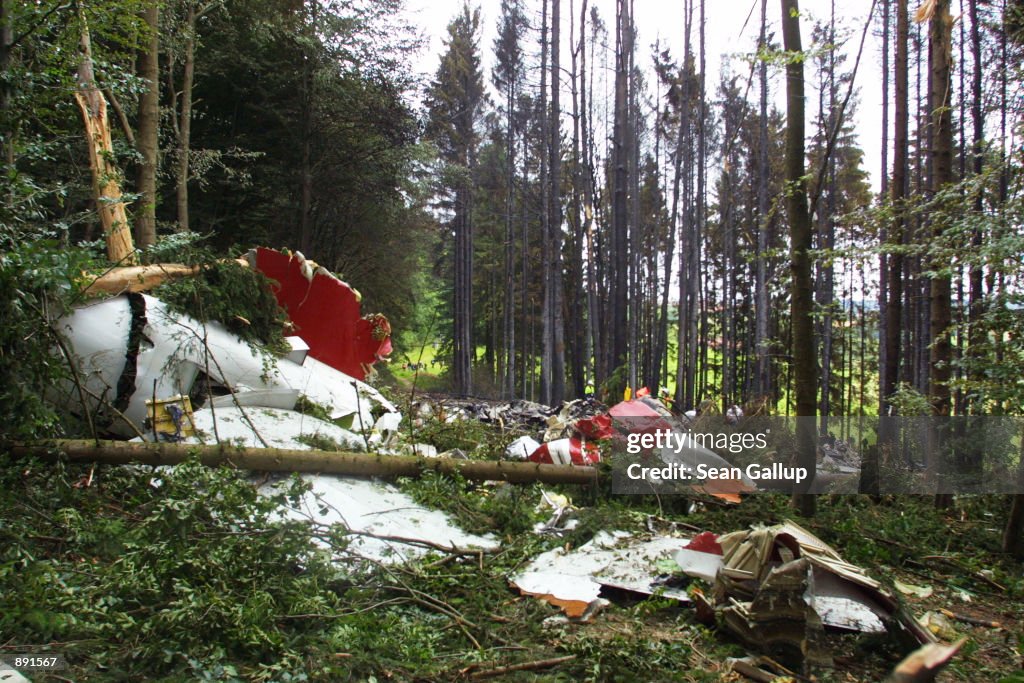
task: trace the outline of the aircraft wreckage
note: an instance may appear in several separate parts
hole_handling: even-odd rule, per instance
[[[436,548],[464,554],[490,552],[501,545],[496,536],[465,533],[442,512],[424,508],[393,486],[366,476],[414,474],[429,469],[483,481],[589,483],[596,481],[602,441],[643,442],[661,434],[673,417],[658,400],[642,395],[607,409],[574,400],[558,410],[523,401],[487,408],[447,406],[444,419],[479,419],[504,425],[512,414],[544,429],[543,444],[525,435],[508,444],[505,462],[470,460],[460,453],[438,454],[431,445],[402,443],[397,430],[402,419],[396,407],[365,381],[375,364],[391,353],[390,326],[382,315],[360,315],[360,294],[324,269],[299,255],[257,248],[243,260],[277,283],[274,293],[296,332],[284,357],[270,357],[216,322],[204,322],[173,310],[148,291],[152,281],[196,275],[191,267],[145,266],[113,270],[89,286],[115,296],[82,305],[57,321],[75,368],[73,380],[52,389],[50,398],[122,443],[87,441],[56,443],[71,460],[168,465],[193,456],[210,465],[227,464],[255,470],[301,472],[313,489],[284,514],[326,525],[340,523],[356,536],[351,549],[374,562],[401,562]],[[544,598],[574,620],[588,621],[605,605],[604,590],[668,597],[695,605],[704,618],[716,619],[751,647],[778,646],[809,662],[828,662],[822,628],[902,635],[933,659],[934,639],[883,587],[804,529],[788,521],[784,525],[688,539],[671,534],[638,535],[606,530],[578,549],[557,548],[541,555],[508,580],[523,595]],[[654,450],[656,467],[717,468],[727,474],[699,490],[730,504],[756,489],[755,478],[691,439]],[[556,493],[542,495],[556,513],[534,533],[560,535],[574,526],[571,502]],[[680,574],[712,584],[709,597],[677,585]],[[414,421],[437,408],[420,403]],[[941,650],[940,667],[955,653],[955,647]],[[30,446],[16,446],[14,454],[39,454]],[[259,490],[270,494],[276,483],[263,480]]]

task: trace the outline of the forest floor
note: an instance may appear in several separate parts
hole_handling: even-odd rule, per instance
[[[548,602],[520,595],[508,579],[546,549],[579,547],[603,529],[648,535],[652,519],[720,534],[795,518],[786,496],[754,494],[737,506],[679,496],[614,496],[607,488],[543,487],[572,498],[578,526],[558,536],[538,535],[531,529],[547,515],[537,511],[541,485],[480,485],[438,476],[400,481],[401,488],[423,505],[448,511],[468,532],[493,534],[503,540],[498,552],[467,555],[435,553],[405,566],[346,569],[344,536],[324,536],[276,518],[272,502],[254,495],[251,480],[231,470],[207,470],[192,462],[157,475],[150,468],[82,467],[9,460],[0,454],[0,655],[50,652],[66,656],[69,669],[32,676],[34,681],[139,680],[381,680],[412,681],[464,680],[741,681],[726,660],[753,654],[723,628],[702,624],[691,607],[661,596],[645,600],[619,591],[606,596],[612,603],[586,623],[566,622]],[[1009,502],[998,496],[960,497],[952,509],[937,511],[928,497],[819,496],[817,516],[798,522],[891,589],[896,581],[925,589],[923,598],[894,591],[916,617],[944,609],[957,615],[943,639],[968,639],[939,681],[1024,681],[1024,571],[998,549]],[[799,670],[798,681],[882,681],[907,651],[885,636],[828,635],[834,667]],[[464,447],[475,457],[494,457],[510,435],[474,421],[427,425],[419,432],[442,449]]]

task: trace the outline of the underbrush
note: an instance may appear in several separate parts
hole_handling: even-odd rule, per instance
[[[539,536],[530,529],[550,513],[538,509],[542,486],[482,485],[433,474],[400,483],[419,503],[451,513],[468,531],[496,533],[504,543],[495,553],[435,554],[398,568],[360,561],[348,551],[344,530],[330,531],[280,517],[280,506],[296,500],[308,487],[295,478],[274,498],[260,497],[251,481],[232,470],[204,468],[192,461],[173,468],[53,465],[0,459],[0,653],[62,653],[71,667],[57,678],[40,675],[33,680],[216,680],[220,681],[453,680],[498,672],[516,664],[557,661],[557,665],[503,673],[501,680],[723,681],[726,658],[746,653],[726,632],[698,624],[691,609],[668,599],[641,600],[621,594],[589,624],[565,623],[548,603],[519,595],[507,579],[540,553],[555,547],[579,547],[600,530],[622,529],[641,534],[675,521],[684,535],[698,528],[721,533],[793,517],[785,496],[752,496],[736,507],[693,503],[682,497],[616,496],[568,487],[542,487],[572,497],[578,506],[576,529],[560,536]],[[815,520],[797,520],[885,583],[897,579],[935,587],[935,598],[909,605],[917,613],[945,606],[1001,619],[1004,629],[956,627],[970,639],[946,676],[951,681],[1002,680],[1018,668],[1021,646],[1016,637],[1023,587],[1019,566],[996,553],[1003,498],[964,498],[953,513],[934,510],[930,499],[896,498],[874,502],[862,497],[822,497]],[[835,638],[837,669],[813,672],[819,681],[881,680],[900,653],[872,656],[864,636]]]

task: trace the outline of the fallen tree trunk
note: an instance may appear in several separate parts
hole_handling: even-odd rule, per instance
[[[16,457],[33,457],[55,460],[62,455],[74,462],[113,464],[175,465],[195,454],[205,466],[215,467],[223,465],[240,469],[263,471],[306,472],[355,476],[416,477],[427,471],[449,474],[457,473],[466,479],[479,481],[494,480],[517,483],[533,482],[589,485],[597,481],[598,471],[593,467],[565,466],[529,462],[485,461],[339,452],[251,448],[241,448],[224,445],[194,445],[113,441],[69,440],[54,440],[24,444],[10,444],[4,448]]]
[[[191,266],[173,263],[166,263],[112,268],[94,278],[82,291],[86,294],[98,294],[103,293],[116,295],[125,292],[142,292],[150,290],[171,279],[194,276],[200,273],[203,266]],[[250,266],[249,262],[243,258],[232,260],[245,268]]]
[[[134,266],[111,269],[91,281],[82,292],[86,294],[97,294],[101,293],[118,294],[126,291],[131,292],[141,292],[154,288],[169,279],[196,275],[199,271],[199,266],[188,266],[180,264],[152,264],[154,265]]]

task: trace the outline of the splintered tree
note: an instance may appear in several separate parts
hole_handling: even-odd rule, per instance
[[[460,14],[448,26],[447,48],[428,92],[429,121],[427,132],[437,145],[444,163],[443,182],[447,190],[451,217],[453,278],[452,299],[452,366],[455,391],[461,395],[469,395],[472,384],[472,364],[474,353],[472,334],[473,230],[472,218],[474,175],[479,140],[478,127],[484,101],[484,88],[477,40],[480,29],[480,11],[465,4]]]
[[[107,111],[107,102],[96,81],[94,70],[90,32],[84,11],[80,8],[78,16],[80,23],[80,59],[77,72],[77,89],[74,95],[82,115],[86,136],[89,162],[92,175],[94,200],[106,240],[108,260],[126,266],[135,263],[134,246],[119,182],[120,174],[113,162],[113,146]]]

